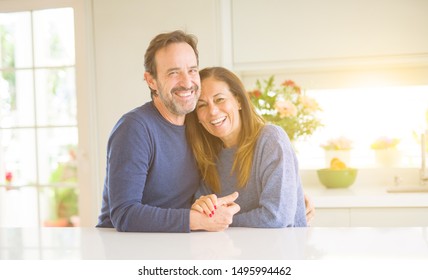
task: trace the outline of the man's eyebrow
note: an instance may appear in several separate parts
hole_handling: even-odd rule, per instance
[[[176,71],[176,70],[180,70],[180,68],[178,67],[175,67],[167,69],[167,72]]]
[[[168,69],[167,68],[167,72],[175,71],[180,70],[182,69],[179,67],[173,67]],[[195,70],[199,69],[199,66],[195,65],[196,66],[191,66],[190,69],[197,69]]]

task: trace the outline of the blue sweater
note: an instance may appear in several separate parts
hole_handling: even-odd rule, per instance
[[[236,173],[231,174],[235,153],[238,148],[226,148],[221,151],[217,167],[221,181],[222,192],[217,196],[222,196],[227,195],[235,191],[239,191],[239,197],[235,202],[239,204],[241,208],[240,212],[235,215],[231,226],[246,227],[302,227],[306,226],[305,206],[303,193],[298,168],[298,162],[289,138],[282,128],[272,125],[266,125],[263,129],[260,135],[255,149],[250,179],[244,188],[237,188],[237,180]],[[202,194],[207,194],[211,193],[205,185],[196,193],[196,197]]]
[[[165,120],[157,110],[151,101],[144,105],[129,112],[120,119],[113,129],[108,142],[106,172],[101,213],[99,217],[97,227],[113,227],[120,231],[147,232],[190,232],[189,219],[189,213],[194,194],[199,186],[200,178],[191,149],[187,144],[185,133],[185,126],[174,125]]]

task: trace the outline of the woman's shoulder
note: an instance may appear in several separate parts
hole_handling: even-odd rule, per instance
[[[262,129],[259,136],[257,143],[257,148],[260,152],[264,151],[270,152],[274,152],[280,150],[288,149],[292,147],[290,140],[283,128],[276,125],[270,124],[266,124]]]
[[[259,140],[264,141],[276,141],[280,140],[283,141],[290,142],[289,138],[287,134],[282,127],[276,125],[270,124],[266,124],[263,128],[260,134],[259,139]]]

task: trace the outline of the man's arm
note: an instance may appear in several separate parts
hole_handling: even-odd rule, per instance
[[[106,187],[108,191],[105,192],[106,200],[109,203],[105,213],[111,220],[112,225],[119,231],[144,232],[189,232],[189,208],[175,209],[174,205],[168,205],[164,207],[158,207],[142,202],[147,194],[147,181],[151,162],[155,156],[152,146],[154,141],[150,135],[149,129],[134,118],[129,117],[122,119],[115,128],[109,140]],[[155,189],[160,192],[163,185],[159,185],[159,187],[151,186],[151,190]],[[165,195],[172,195],[165,192]]]

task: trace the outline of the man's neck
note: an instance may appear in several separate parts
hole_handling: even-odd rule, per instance
[[[163,118],[167,120],[169,122],[175,125],[184,125],[185,117],[185,115],[176,115],[170,112],[165,106],[159,98],[154,98],[154,104],[157,109]]]

